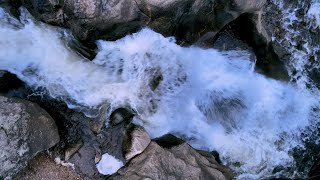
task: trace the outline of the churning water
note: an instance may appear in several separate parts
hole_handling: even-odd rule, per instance
[[[238,174],[238,179],[257,179],[271,176],[273,169],[278,166],[286,166],[295,167],[294,160],[290,154],[293,147],[302,146],[300,135],[304,128],[316,123],[318,119],[314,117],[313,109],[317,107],[319,102],[318,96],[306,89],[297,87],[293,84],[273,80],[254,72],[254,63],[250,61],[249,54],[244,51],[219,52],[213,49],[202,49],[195,47],[184,48],[177,45],[173,38],[167,38],[149,29],[144,29],[139,32],[114,42],[97,41],[99,51],[94,61],[89,61],[80,56],[67,47],[64,39],[71,38],[66,31],[33,21],[23,9],[20,22],[9,16],[4,10],[0,8],[0,69],[12,72],[29,85],[35,88],[42,87],[53,97],[63,99],[71,108],[84,109],[95,109],[104,104],[110,105],[111,109],[124,106],[130,106],[136,113],[135,122],[144,126],[153,138],[170,132],[182,137],[197,148],[218,151],[224,163],[234,169]]]

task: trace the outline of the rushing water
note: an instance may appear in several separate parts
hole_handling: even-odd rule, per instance
[[[32,21],[24,9],[20,21],[13,19],[0,8],[0,69],[12,72],[29,85],[35,88],[42,87],[53,97],[60,98],[67,102],[71,108],[93,110],[104,104],[108,104],[113,109],[123,106],[130,106],[136,113],[135,122],[144,126],[153,138],[170,132],[182,137],[197,148],[218,151],[224,163],[236,171],[239,179],[257,179],[271,176],[274,168],[280,166],[294,167],[295,163],[291,155],[292,147],[302,146],[300,135],[304,128],[316,123],[317,119],[314,115],[313,109],[318,106],[319,98],[312,92],[304,88],[299,88],[294,84],[273,80],[254,72],[254,63],[250,61],[249,54],[244,51],[219,52],[213,49],[202,49],[194,47],[185,48],[178,46],[173,38],[166,38],[148,29],[144,29],[139,32],[114,42],[97,41],[99,52],[93,61],[86,60],[67,47],[64,39],[71,38],[67,31]]]

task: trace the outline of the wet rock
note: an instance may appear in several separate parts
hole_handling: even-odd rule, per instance
[[[114,126],[122,122],[126,122],[126,123],[130,122],[130,121],[133,117],[134,116],[132,112],[125,108],[120,108],[118,109],[117,109],[113,112],[112,113],[110,116],[109,124],[112,126]]]
[[[164,148],[171,148],[175,146],[181,145],[181,144],[185,143],[182,139],[178,138],[175,136],[171,134],[167,134],[159,138],[154,139],[153,141],[154,141],[159,145]]]
[[[105,104],[100,107],[98,116],[91,120],[90,125],[91,130],[95,133],[98,134],[100,133],[102,129],[105,124],[107,117],[107,113],[109,109],[109,106]]]
[[[0,93],[7,93],[11,90],[17,89],[23,86],[24,86],[24,84],[16,75],[12,74],[11,73],[6,71],[1,71],[0,69]]]
[[[318,159],[311,169],[309,173],[308,174],[308,175],[311,180],[315,180],[320,177],[320,159]]]
[[[6,9],[7,9],[7,11],[11,14],[16,17],[19,17],[20,13],[19,15],[19,10],[18,10],[21,5],[21,1],[19,0],[1,0],[0,2],[0,6]]]
[[[199,153],[186,143],[179,144],[170,148],[164,148],[160,146],[155,142],[151,142],[147,148],[143,152],[132,159],[127,163],[125,167],[121,168],[118,172],[109,178],[113,180],[122,179],[142,179],[146,178],[151,179],[217,179],[232,179],[233,176],[231,171],[227,168],[220,165],[215,161],[213,156],[205,157]]]
[[[166,36],[174,36],[186,43],[191,43],[197,41],[201,36],[205,39],[212,37],[217,32],[228,23],[236,18],[241,14],[247,12],[252,13],[260,10],[263,6],[266,0],[253,1],[233,0],[220,1],[216,0],[209,1],[205,0],[158,0],[154,1],[138,0],[119,0],[111,1],[89,0],[82,1],[78,0],[22,0],[23,5],[27,7],[34,16],[45,22],[52,24],[71,28],[74,34],[82,41],[93,42],[97,39],[105,39],[114,40],[136,31],[145,26],[148,26]]]
[[[97,136],[97,144],[99,144],[99,148],[101,149],[101,154],[107,153],[124,162],[125,162],[125,160],[123,156],[122,149],[123,144],[124,140],[124,136],[126,129],[126,124],[122,123],[121,123],[118,125],[113,127],[109,127],[105,129],[102,130]]]
[[[289,80],[289,76],[283,60],[279,58],[279,56],[276,52],[274,48],[272,43],[270,43],[270,38],[266,32],[265,28],[260,20],[261,16],[261,12],[255,13],[245,13],[241,15],[233,21],[231,22],[216,35],[213,46],[221,50],[246,50],[254,54],[252,60],[256,60],[256,71],[267,76],[275,79],[287,81]]]
[[[319,66],[319,60],[316,60],[316,63],[304,63],[302,59],[309,59],[314,56],[315,58],[319,54],[320,28],[313,25],[307,14],[311,4],[311,0],[304,0],[306,1],[298,0],[293,1],[285,0],[279,1],[268,1],[263,9],[261,20],[267,34],[271,38],[270,42],[276,55],[278,56],[280,60],[284,62],[288,65],[289,64],[292,72],[291,79],[293,81],[298,81],[302,74],[311,78],[311,83],[315,83],[311,73],[310,75],[304,73],[309,71],[309,67],[313,68]],[[293,67],[291,64],[300,64],[298,63],[305,64]],[[306,67],[300,68],[305,65]],[[296,70],[295,67],[299,67]]]
[[[50,148],[59,142],[59,136],[57,127],[54,121],[47,112],[46,112],[36,104],[20,99],[0,96],[0,162],[1,166],[0,171],[0,177],[8,177],[13,175],[26,166],[27,162],[35,156],[39,152]]]
[[[135,156],[143,152],[149,144],[151,141],[150,137],[144,129],[143,127],[131,124],[127,126],[124,138],[123,147],[123,152],[124,156],[127,161],[134,157]]]

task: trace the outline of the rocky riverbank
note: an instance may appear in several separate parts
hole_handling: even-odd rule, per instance
[[[86,108],[73,108],[60,98],[55,98],[49,95],[44,87],[35,87],[27,85],[15,75],[6,71],[0,71],[0,160],[3,165],[0,169],[0,179],[159,179],[232,179],[237,175],[229,168],[221,164],[219,153],[197,150],[184,141],[189,139],[183,140],[171,134],[152,139],[144,128],[134,121],[137,112],[130,106],[117,107],[110,112],[110,107],[106,104],[94,110],[94,117],[87,114]],[[19,19],[19,8],[24,7],[39,21],[69,29],[74,37],[64,39],[66,46],[87,61],[94,59],[97,53],[96,39],[116,40],[145,27],[149,27],[167,37],[174,36],[179,45],[187,47],[215,48],[222,52],[233,50],[244,50],[248,52],[252,62],[256,62],[255,71],[271,78],[286,82],[302,81],[307,88],[317,91],[319,87],[320,26],[315,25],[311,17],[307,16],[311,1],[306,1],[302,4],[297,1],[291,2],[283,0],[283,4],[268,0],[251,1],[233,0],[222,1],[216,0],[155,0],[151,1],[137,0],[116,0],[110,1],[90,0],[2,0],[0,6]],[[312,147],[310,151],[297,149],[293,154],[302,177],[307,177],[306,173],[313,167],[309,174],[311,178],[319,174],[319,167],[316,161],[319,157],[316,151],[318,147],[314,142],[305,141],[306,147]],[[150,89],[155,92],[163,79],[163,74],[153,70],[154,77],[149,83]],[[243,105],[236,100],[220,102],[220,108],[235,107],[230,112],[243,108]],[[308,60],[302,66],[294,66],[297,62],[296,57],[301,54]],[[273,174],[276,174],[285,168],[276,167]],[[287,16],[293,13],[295,17],[292,23]],[[312,136],[317,139],[318,129],[315,129]],[[228,111],[220,114],[229,118]],[[299,152],[304,153],[304,157],[299,159]],[[288,24],[279,23],[279,18]],[[242,166],[235,162],[232,166]],[[155,102],[148,102],[156,107]],[[315,114],[320,110],[314,108]],[[305,163],[306,167],[300,168]]]

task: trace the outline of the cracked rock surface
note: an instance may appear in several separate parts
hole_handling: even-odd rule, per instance
[[[0,162],[1,166],[0,171],[0,179],[12,176],[24,167],[25,167],[28,161],[34,157],[37,153],[50,148],[59,142],[59,136],[57,127],[53,119],[44,110],[34,103],[19,99],[0,96]]]

